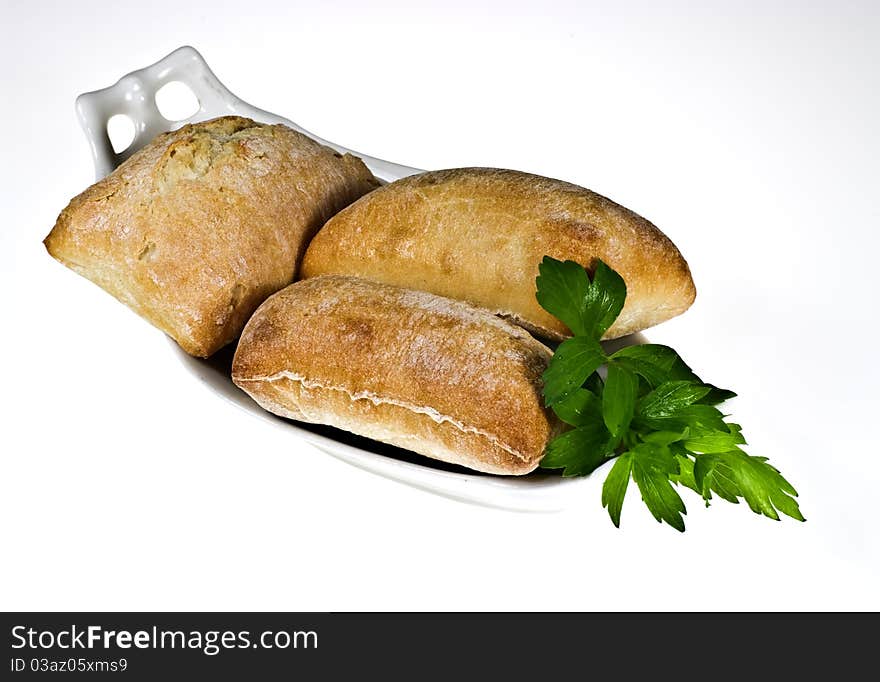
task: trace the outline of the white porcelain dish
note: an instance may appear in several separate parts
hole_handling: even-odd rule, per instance
[[[190,123],[225,115],[241,115],[263,122],[285,124],[343,153],[350,152],[359,156],[379,179],[389,182],[421,171],[349,150],[306,131],[291,121],[248,104],[233,94],[218,80],[199,53],[193,47],[183,46],[152,65],[125,75],[114,86],[80,95],[75,102],[79,119],[91,146],[97,178],[101,178],[158,134]],[[575,494],[587,494],[584,488],[598,486],[596,477],[567,479],[555,474],[538,472],[522,477],[506,477],[486,475],[439,463],[408,452],[333,429],[282,419],[264,411],[232,383],[229,374],[230,348],[207,361],[188,356],[173,342],[169,342],[174,354],[188,370],[216,394],[258,418],[307,441],[322,450],[349,463],[383,476],[435,493],[467,502],[520,511],[554,511],[563,509]],[[166,119],[160,112],[155,99],[156,92],[166,84],[175,81],[184,83],[195,95],[199,104],[198,110],[188,118],[174,121]],[[126,149],[115,153],[107,129],[108,121],[117,114],[131,118],[135,130],[134,139]],[[613,344],[619,346],[645,342],[639,334]]]

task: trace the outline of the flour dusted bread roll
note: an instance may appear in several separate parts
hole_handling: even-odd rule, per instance
[[[296,282],[268,299],[253,315],[239,341],[232,368],[233,381],[270,412],[296,420],[327,424],[420,453],[429,457],[495,474],[525,474],[535,468],[558,424],[543,407],[540,380],[552,353],[522,329],[473,306],[426,293],[344,276],[327,276]]]
[[[569,183],[515,171],[480,168],[465,168],[424,173],[399,180],[369,194],[332,218],[311,243],[303,260],[302,278],[333,273],[355,275],[390,284],[419,289],[479,305],[552,339],[562,339],[570,330],[540,307],[535,297],[535,281],[542,256],[575,261],[589,268],[598,257],[620,273],[629,290],[624,310],[604,338],[614,338],[653,326],[685,311],[695,298],[695,288],[686,262],[673,243],[649,221],[598,194]]]
[[[379,184],[358,157],[340,154],[283,125],[262,125],[241,117],[223,117],[160,135],[109,175],[69,202],[44,243],[52,256],[103,288],[176,340],[187,353],[206,357],[237,337],[253,310],[269,295],[292,282],[307,241],[331,215]]]

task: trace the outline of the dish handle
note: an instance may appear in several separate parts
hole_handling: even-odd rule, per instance
[[[198,51],[189,45],[175,50],[154,64],[127,74],[110,87],[81,94],[76,101],[77,115],[90,146],[95,168],[96,180],[106,176],[131,155],[144,146],[158,134],[179,128],[185,124],[202,121],[225,115],[240,115],[265,123],[282,123],[341,153],[350,153],[360,157],[375,175],[385,181],[391,181],[423,171],[359,153],[316,136],[289,120],[251,105],[237,97],[217,78]],[[189,117],[181,120],[170,120],[161,113],[156,103],[156,93],[166,84],[178,80],[190,89],[198,101],[198,110]],[[128,116],[134,126],[134,137],[126,148],[118,152],[114,150],[107,129],[109,120],[116,115]]]

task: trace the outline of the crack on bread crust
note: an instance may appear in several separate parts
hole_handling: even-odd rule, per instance
[[[299,383],[306,388],[336,391],[346,394],[352,401],[367,400],[376,405],[387,404],[403,408],[417,414],[425,415],[438,424],[448,423],[464,433],[471,433],[486,438],[490,443],[525,463],[531,459],[523,453],[507,445],[496,435],[482,429],[468,425],[448,415],[443,414],[431,407],[376,394],[370,391],[353,392],[345,387],[332,385],[310,379],[291,371],[284,370],[268,376],[243,378],[239,376],[232,376],[236,384],[253,382],[258,383],[266,382],[271,383],[284,379]]]

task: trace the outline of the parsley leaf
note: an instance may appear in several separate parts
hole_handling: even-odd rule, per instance
[[[552,408],[557,416],[564,422],[573,426],[580,426],[602,420],[602,406],[600,400],[595,393],[584,388],[578,388],[561,401],[554,404]]]
[[[559,261],[546,255],[539,265],[539,275],[536,280],[537,298],[542,307],[563,322],[576,336],[583,335],[599,340],[619,315],[626,299],[626,288],[623,278],[599,259],[591,282],[585,269],[574,261]]]
[[[664,521],[682,533],[685,529],[683,515],[686,511],[683,501],[671,484],[670,477],[679,474],[679,463],[667,447],[649,443],[642,443],[629,450],[633,457],[632,476],[640,491],[643,501],[658,522]]]
[[[641,376],[654,388],[667,381],[681,380],[702,383],[700,379],[672,348],[658,344],[643,344],[625,347],[617,351],[612,357],[614,361],[627,367]],[[714,405],[737,396],[734,392],[716,387],[710,384],[706,384],[710,389],[701,401],[707,404]]]
[[[619,438],[629,427],[634,413],[638,387],[638,377],[627,368],[611,362],[607,369],[607,376],[602,401],[602,413],[605,424],[612,435]]]
[[[631,452],[626,452],[617,458],[604,483],[601,501],[603,508],[607,507],[612,521],[616,527],[620,527],[620,516],[625,495],[631,474],[633,456]]]
[[[726,430],[722,431],[718,430],[712,430],[687,439],[684,444],[689,452],[704,454],[723,453],[739,449],[738,445],[745,444],[745,440],[741,433],[742,432]]]
[[[694,482],[697,490],[703,497],[708,507],[713,492],[723,499],[734,504],[738,504],[738,498],[741,494],[734,475],[733,471],[724,459],[703,454],[695,463],[693,469]]]
[[[586,333],[590,334],[597,338],[601,337],[614,322],[623,308],[626,296],[626,286],[622,277],[603,262],[598,260],[592,282],[587,292],[586,303],[583,319],[585,320]]]
[[[686,427],[683,431],[665,431],[661,430],[644,433],[640,433],[641,439],[645,442],[653,443],[661,445],[670,445],[684,439],[688,436],[689,431]]]
[[[561,401],[574,391],[582,386],[589,376],[601,366],[606,359],[598,340],[583,336],[576,336],[565,341],[558,347],[552,361],[543,375],[545,403],[550,406]]]
[[[540,465],[546,468],[564,468],[563,476],[579,476],[589,474],[605,461],[606,457],[611,451],[610,443],[611,437],[601,421],[594,421],[567,432],[556,438],[549,445]]]
[[[695,404],[677,410],[674,415],[658,417],[648,417],[638,414],[634,418],[634,427],[640,432],[645,432],[654,429],[679,429],[688,428],[694,433],[699,433],[707,431],[724,431],[727,427],[721,412],[715,406],[700,404]]]
[[[539,267],[539,275],[536,280],[537,291],[536,298],[542,307],[560,320],[576,335],[592,335],[589,328],[585,325],[585,310],[587,299],[587,293],[591,285],[583,267],[574,261],[561,261],[545,256]]]
[[[778,511],[790,517],[801,521],[805,520],[795,499],[797,493],[793,486],[773,467],[767,463],[766,458],[751,456],[738,450],[730,452],[707,454],[697,457],[694,469],[694,478],[708,504],[712,492],[729,501],[736,503],[739,496],[744,499],[753,512],[765,515],[775,520],[779,520]]]
[[[646,379],[651,386],[655,388],[666,381],[677,380],[693,380],[697,378],[683,362],[675,351],[667,346],[656,344],[643,344],[624,347],[612,355],[612,360],[630,367]]]
[[[676,454],[676,458],[678,462],[679,468],[678,474],[670,476],[670,480],[679,485],[682,485],[701,495],[702,491],[697,485],[694,476],[694,461],[682,454]]]
[[[642,398],[638,405],[638,410],[641,415],[648,418],[674,417],[681,409],[689,406],[696,402],[710,391],[710,387],[690,381],[678,380],[665,382]]]
[[[607,358],[598,342],[621,312],[627,295],[624,280],[601,260],[596,261],[592,279],[580,264],[545,257],[540,265],[536,296],[543,307],[569,327],[574,336],[560,344],[543,376],[545,402],[570,429],[550,442],[540,465],[545,468],[563,469],[562,476],[585,476],[610,459],[617,457],[604,482],[601,501],[617,527],[630,478],[636,483],[643,501],[655,519],[684,532],[686,509],[676,487],[691,489],[703,498],[707,506],[714,495],[736,504],[742,498],[754,512],[779,520],[779,512],[803,522],[794,487],[764,458],[749,455],[740,448],[747,443],[738,424],[727,421],[716,405],[736,394],[703,382],[673,349],[656,343],[625,347]],[[608,377],[603,381],[598,369],[606,364]]]

